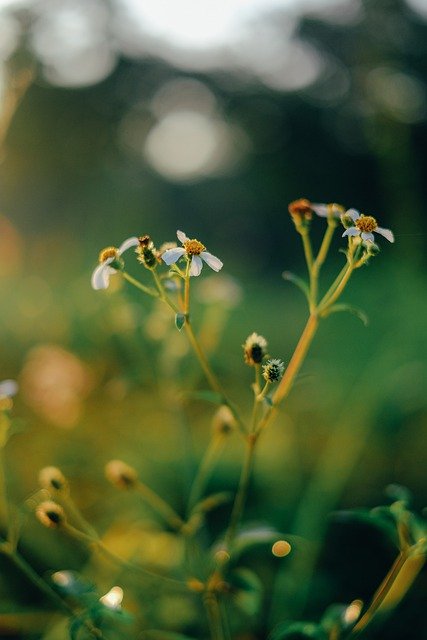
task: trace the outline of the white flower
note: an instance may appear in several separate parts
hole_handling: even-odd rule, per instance
[[[345,215],[352,219],[355,225],[348,228],[344,231],[343,236],[360,236],[363,241],[373,243],[375,238],[373,232],[380,234],[390,242],[394,242],[394,236],[391,230],[379,227],[375,218],[371,216],[361,215],[356,209],[349,209]]]
[[[311,206],[312,209],[318,216],[327,218],[328,217],[338,218],[339,219],[344,212],[344,208],[342,206],[335,203],[326,204],[322,203],[312,203]]]
[[[118,270],[109,265],[121,257],[122,253],[130,248],[139,244],[139,241],[137,237],[130,237],[123,242],[118,249],[114,247],[109,247],[103,250],[100,254],[98,266],[95,269],[92,274],[91,281],[92,288],[96,290],[108,288],[110,276],[116,273]]]
[[[201,272],[203,264],[202,260],[215,271],[217,272],[221,269],[223,265],[222,261],[205,250],[205,247],[202,243],[195,239],[189,239],[182,231],[178,230],[177,235],[178,238],[183,245],[182,247],[173,248],[168,250],[163,253],[162,258],[168,266],[178,261],[185,253],[191,261],[189,276],[198,276]]]
[[[16,381],[11,379],[8,379],[0,382],[0,398],[10,398],[17,394],[18,390],[18,385]]]

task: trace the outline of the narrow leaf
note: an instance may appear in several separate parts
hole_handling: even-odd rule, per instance
[[[228,578],[231,585],[236,590],[233,597],[235,604],[245,613],[250,616],[256,615],[260,608],[262,598],[263,588],[260,578],[252,571],[246,568],[240,568],[233,571]]]
[[[178,330],[181,331],[184,326],[186,321],[186,317],[184,313],[177,313],[175,316],[175,324]]]
[[[336,304],[329,309],[325,315],[325,317],[333,313],[342,312],[348,312],[354,315],[360,319],[364,326],[367,326],[369,322],[368,317],[363,311],[351,305],[345,304]]]
[[[282,274],[284,280],[291,282],[300,289],[309,302],[310,297],[309,288],[306,282],[300,277],[293,273],[285,270]]]

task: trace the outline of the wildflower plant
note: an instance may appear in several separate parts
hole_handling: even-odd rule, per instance
[[[235,403],[214,370],[193,323],[192,285],[196,277],[202,276],[203,262],[215,272],[222,270],[223,261],[207,251],[203,243],[178,230],[177,237],[182,246],[165,242],[159,250],[149,234],[128,238],[118,248],[110,247],[102,250],[91,280],[93,290],[107,289],[111,276],[121,277],[140,292],[165,306],[179,331],[184,333],[209,386],[204,395],[216,403],[209,443],[193,479],[184,514],[175,510],[168,502],[140,480],[137,470],[125,461],[114,459],[105,465],[105,477],[115,489],[138,496],[183,546],[183,559],[170,575],[154,571],[151,566],[116,555],[79,511],[71,496],[71,484],[59,468],[46,466],[39,474],[40,491],[29,502],[40,525],[69,537],[102,556],[114,567],[146,585],[148,594],[158,589],[186,595],[206,612],[198,627],[202,639],[225,640],[243,637],[259,613],[262,599],[262,578],[244,564],[244,552],[261,544],[269,544],[275,557],[286,558],[293,553],[293,538],[269,526],[252,527],[243,523],[256,452],[263,435],[289,395],[320,325],[331,314],[344,311],[356,312],[362,319],[364,315],[341,299],[353,274],[378,255],[374,232],[394,242],[392,231],[379,227],[375,218],[337,204],[314,204],[302,197],[288,205],[291,219],[301,239],[307,267],[307,277],[303,278],[287,271],[282,276],[303,291],[308,307],[307,321],[292,355],[283,359],[269,353],[267,338],[254,331],[244,340],[242,366],[247,365],[253,372],[251,408],[242,411]],[[370,602],[354,601],[336,607],[316,623],[284,621],[271,630],[271,640],[297,637],[336,640],[353,639],[360,635],[379,613],[393,608],[405,594],[422,568],[427,548],[427,525],[410,511],[406,496],[400,495],[379,513],[390,528],[397,550],[396,559]],[[70,618],[70,636],[72,640],[83,638],[140,637],[167,640],[190,639],[180,630],[145,629],[143,619],[132,637],[126,624],[133,624],[126,614],[126,593],[120,585],[112,582],[105,596],[76,572],[65,569],[45,580],[23,559],[18,550],[19,528],[9,503],[2,478],[1,496],[5,527],[0,550]],[[240,435],[243,451],[240,478],[236,490],[206,495],[209,481],[231,434]],[[343,240],[344,264],[329,286],[321,290],[319,276],[329,252],[333,236],[340,226]],[[5,445],[12,406],[11,397],[18,391],[14,382],[0,382],[0,424]],[[213,542],[205,534],[206,521],[212,511],[231,502],[227,526]],[[312,245],[311,226],[319,223],[326,224],[323,238],[317,250]],[[142,267],[140,279],[129,275],[127,264],[134,259]]]

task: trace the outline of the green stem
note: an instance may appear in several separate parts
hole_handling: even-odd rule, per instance
[[[313,267],[315,273],[318,274],[325,260],[330,247],[331,242],[337,225],[334,219],[328,218],[328,225],[325,233],[317,256],[314,262]]]
[[[230,549],[234,540],[238,526],[242,517],[247,496],[250,478],[254,462],[255,447],[257,440],[257,436],[254,434],[250,434],[247,438],[244,462],[242,468],[237,492],[230,519],[230,522],[225,537],[225,545],[227,549]]]
[[[153,276],[159,295],[160,299],[164,301],[175,313],[179,313],[179,309],[171,300],[167,294],[161,281],[156,271],[152,270],[151,272]]]
[[[7,535],[10,527],[11,518],[10,517],[10,510],[8,501],[7,497],[4,467],[3,452],[3,448],[0,451],[0,514],[4,516],[4,520],[6,525],[6,529]]]
[[[203,494],[213,468],[223,448],[225,442],[225,438],[223,434],[215,433],[212,438],[206,450],[191,488],[188,504],[187,516],[190,516],[191,511],[201,498]]]
[[[311,275],[313,265],[313,255],[310,238],[308,229],[304,228],[299,231],[301,236],[303,245],[304,252],[308,270]]]
[[[326,230],[317,256],[312,265],[311,273],[310,286],[311,313],[317,304],[318,296],[319,276],[320,270],[326,258],[336,226],[336,223],[334,219],[328,218],[328,225]]]
[[[26,577],[60,609],[70,616],[80,618],[79,614],[58,595],[34,570],[20,555],[3,544],[0,549]],[[87,619],[82,620],[82,622],[93,636],[102,639],[104,637],[101,631],[97,628]]]
[[[228,406],[236,420],[239,429],[242,434],[246,436],[246,428],[238,412],[229,399],[215,375],[212,371],[206,356],[199,343],[195,335],[191,324],[188,317],[184,326],[190,343],[196,355],[208,381],[213,391],[214,391],[220,395],[222,403]]]
[[[216,594],[210,591],[205,594],[205,595],[203,600],[207,614],[211,636],[211,640],[224,640],[224,634],[222,624],[222,620],[221,613],[219,605]]]
[[[121,271],[123,278],[129,282],[131,284],[140,290],[149,295],[153,297],[159,297],[159,294],[151,288],[147,287],[141,283],[125,271]]]
[[[318,309],[320,316],[324,314],[336,301],[339,298],[347,284],[355,268],[353,263],[350,263],[347,267],[342,278],[338,284],[333,292],[327,297],[327,293],[324,297],[320,303]]]
[[[155,492],[143,483],[138,481],[135,488],[143,498],[152,508],[155,511],[161,516],[172,529],[179,531],[184,523],[183,521],[173,508]]]
[[[93,537],[80,531],[68,523],[63,523],[60,528],[71,537],[81,542],[85,545],[92,549],[94,548],[102,552],[108,559],[121,568],[134,572],[139,573],[148,579],[164,582],[179,588],[187,588],[187,583],[177,580],[152,572],[138,564],[131,563],[118,556],[107,548],[99,537]]]
[[[372,601],[368,608],[352,630],[349,637],[354,638],[360,634],[370,622],[389,592],[400,572],[404,566],[407,559],[407,554],[402,552],[397,557],[374,596]]]

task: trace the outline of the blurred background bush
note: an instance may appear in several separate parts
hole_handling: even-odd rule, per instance
[[[371,506],[383,502],[384,487],[392,482],[409,486],[419,509],[425,505],[427,374],[425,245],[424,212],[427,193],[427,10],[423,0],[339,0],[232,2],[139,2],[135,0],[3,0],[0,16],[0,95],[2,152],[0,170],[0,290],[2,299],[0,377],[19,379],[21,390],[16,409],[23,426],[8,445],[7,463],[13,499],[21,501],[36,488],[37,470],[47,464],[59,465],[70,478],[80,507],[103,530],[108,530],[123,500],[105,486],[101,469],[109,458],[123,458],[138,468],[144,480],[182,509],[196,462],[206,443],[213,409],[199,400],[177,414],[175,372],[180,373],[184,388],[192,380],[204,388],[196,366],[189,366],[185,340],[175,333],[168,316],[116,280],[106,293],[91,291],[89,279],[100,249],[132,235],[150,234],[157,244],[174,239],[177,227],[202,241],[225,262],[222,298],[214,312],[206,302],[206,287],[218,288],[203,275],[198,283],[203,330],[213,336],[212,362],[242,405],[250,399],[250,377],[242,362],[241,344],[252,330],[266,335],[273,355],[288,360],[305,320],[304,300],[280,277],[283,269],[304,270],[302,251],[287,212],[288,201],[304,196],[315,202],[335,201],[372,215],[395,232],[396,242],[354,278],[345,298],[365,310],[371,321],[367,329],[353,316],[334,316],[324,323],[292,396],[260,448],[248,518],[267,518],[282,529],[315,538],[324,534],[327,512],[338,507]],[[211,488],[234,488],[242,450],[233,440]],[[332,250],[331,271],[341,262],[338,239]],[[125,517],[132,520],[136,506],[125,502]],[[59,550],[50,562],[60,569]]]

